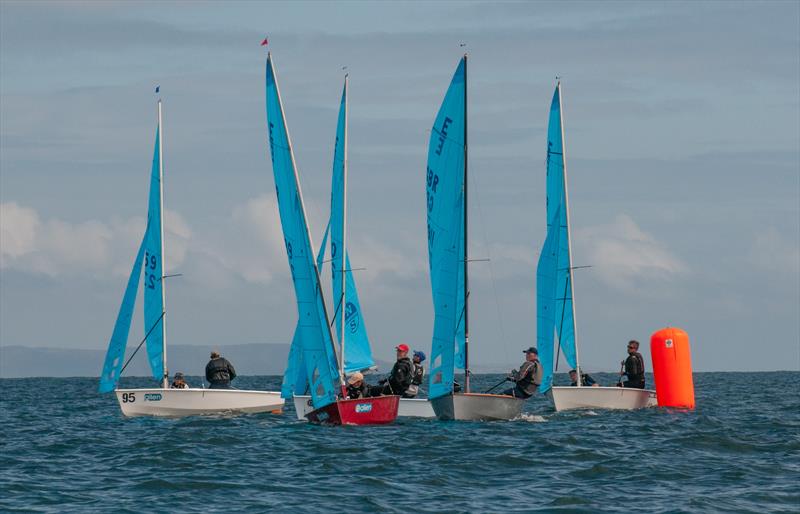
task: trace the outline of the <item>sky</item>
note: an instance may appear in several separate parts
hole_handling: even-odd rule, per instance
[[[640,340],[648,363],[650,334],[668,325],[683,328],[690,336],[695,371],[800,370],[800,4],[796,2],[285,2],[1,2],[0,7],[0,345],[101,349],[106,347],[144,226],[156,119],[156,84],[163,98],[166,272],[183,274],[167,283],[167,340],[176,344],[289,343],[298,315],[280,229],[265,127],[265,35],[275,62],[315,245],[320,242],[327,220],[334,135],[345,66],[350,76],[348,248],[356,276],[364,318],[376,357],[390,361],[398,342],[430,352],[433,314],[427,259],[424,182],[429,130],[463,49],[469,51],[470,241],[470,266],[470,356],[475,366],[516,367],[536,339],[535,268],[545,235],[545,160],[547,115],[557,75],[562,79],[574,265],[590,267],[575,272],[575,304],[581,359],[586,371],[615,371],[630,339]],[[135,314],[131,344],[142,338],[141,311]]]

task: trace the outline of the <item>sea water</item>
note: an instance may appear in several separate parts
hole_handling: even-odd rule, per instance
[[[266,414],[175,419],[122,418],[114,396],[96,394],[97,378],[41,378],[0,380],[0,511],[103,512],[329,511],[334,512],[519,512],[538,511],[589,512],[798,512],[800,493],[800,372],[695,374],[697,408],[693,411],[656,408],[622,412],[595,410],[555,413],[546,397],[532,398],[520,418],[509,422],[447,422],[407,418],[381,427],[322,427],[297,420],[290,401],[281,415]],[[281,377],[241,377],[235,381],[239,388],[278,390]],[[502,375],[476,375],[472,381],[475,392],[485,389],[502,379]],[[125,378],[122,386],[152,386],[150,379]],[[616,376],[597,374],[600,383],[613,385]]]

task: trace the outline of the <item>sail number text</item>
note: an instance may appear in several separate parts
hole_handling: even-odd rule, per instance
[[[158,261],[156,255],[150,254],[147,252],[145,252],[145,258],[144,262],[145,270],[145,287],[151,289],[155,289],[156,281],[157,280],[156,276],[153,272],[156,270]]]

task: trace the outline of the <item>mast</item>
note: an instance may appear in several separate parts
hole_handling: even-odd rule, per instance
[[[575,308],[575,302],[572,255],[569,202],[568,188],[567,183],[566,148],[564,134],[563,111],[563,106],[561,90],[561,83],[559,79],[557,85],[559,100],[559,112],[561,129],[562,145],[562,162],[564,190],[564,201],[566,217],[566,222],[569,262],[567,279],[569,283],[572,311],[573,334],[575,341],[576,366],[577,376],[577,387],[582,386],[581,372],[580,365],[576,325]]]
[[[465,392],[470,393],[470,384],[469,355],[468,348],[469,344],[468,301],[469,296],[468,277],[468,214],[467,201],[468,197],[467,193],[468,179],[468,150],[467,137],[468,133],[467,126],[467,108],[468,104],[467,97],[467,54],[465,53],[463,58],[464,60],[464,167],[463,190],[463,199],[464,209],[463,213],[464,223],[462,228],[464,236],[464,271],[464,312],[465,334],[464,356],[465,366]]]
[[[162,367],[163,371],[162,386],[165,390],[168,386],[169,378],[167,364],[166,333],[165,325],[166,317],[165,288],[166,284],[164,278],[166,269],[165,265],[164,236],[164,212],[163,207],[164,203],[163,172],[163,147],[162,140],[163,136],[162,125],[162,103],[159,97],[158,104],[158,123],[159,145],[159,199],[160,203],[159,208],[160,219],[159,223],[162,266],[162,277],[159,278],[161,282],[162,308],[161,331],[162,329]]]
[[[309,249],[314,249],[313,242],[308,224],[306,210],[304,202],[295,160],[291,139],[286,122],[285,114],[276,73],[273,65],[272,72],[276,79],[275,84],[283,125],[287,127],[286,132],[287,141],[297,190],[305,227],[305,231],[308,242]],[[318,267],[313,255],[308,255],[306,259],[310,259],[314,270],[317,290],[320,295],[321,300],[325,317],[325,324],[328,331],[333,350],[335,355],[337,350],[330,320],[322,291],[321,281]],[[339,365],[339,378],[341,387],[345,387],[343,368]],[[272,67],[271,52],[268,52],[268,64]]]
[[[347,168],[348,132],[348,107],[349,103],[348,92],[348,78],[349,74],[345,74],[344,95],[344,124],[343,157],[342,216],[342,248],[340,249],[341,259],[340,272],[341,270],[341,290],[340,309],[339,316],[341,336],[340,344],[341,348],[340,359],[340,368],[343,374],[345,367],[344,357],[345,353],[345,333],[346,295],[346,263],[346,254],[347,196]]]

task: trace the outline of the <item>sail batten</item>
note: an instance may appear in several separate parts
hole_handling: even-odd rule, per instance
[[[313,253],[304,205],[272,58],[268,55],[266,66],[266,108],[268,137],[280,217],[295,293],[298,312],[298,321],[294,339],[302,355],[296,360],[304,366],[314,407],[318,409],[336,401],[337,381],[342,382],[326,308],[320,285],[319,273]]]

